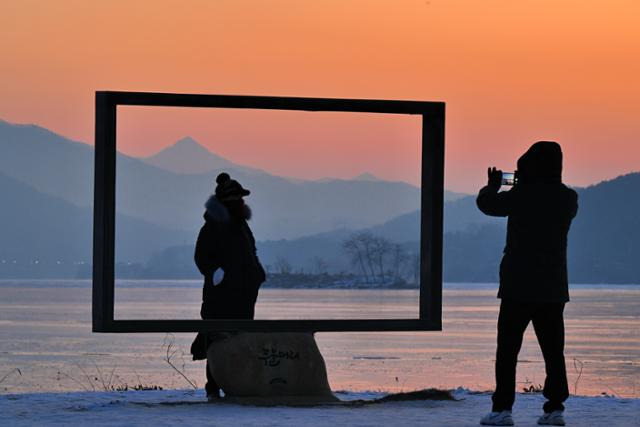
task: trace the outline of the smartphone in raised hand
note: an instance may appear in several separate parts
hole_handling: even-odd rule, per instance
[[[502,175],[502,185],[506,185],[511,186],[515,185],[517,182],[517,178],[515,173],[509,172],[503,172]]]

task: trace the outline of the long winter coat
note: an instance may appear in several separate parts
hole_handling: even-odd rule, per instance
[[[508,216],[506,245],[500,267],[500,277],[499,298],[527,302],[569,302],[567,263],[567,237],[571,222],[575,216],[578,208],[576,192],[562,184],[560,178],[562,157],[558,147],[557,152],[552,149],[547,153],[549,146],[543,146],[543,150],[536,151],[536,144],[518,161],[518,170],[522,172],[521,181],[508,191],[499,192],[499,186],[487,186],[481,189],[477,198],[477,205],[482,212],[490,216]]]
[[[213,196],[206,202],[205,223],[201,229],[197,240],[194,258],[197,266],[204,277],[203,296],[201,315],[202,319],[254,319],[254,308],[260,286],[265,280],[265,272],[256,254],[255,240],[246,220],[231,217],[225,207]],[[213,274],[218,267],[224,271],[224,278],[218,285],[213,285]]]

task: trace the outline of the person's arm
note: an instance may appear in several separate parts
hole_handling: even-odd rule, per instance
[[[198,236],[195,249],[194,258],[196,265],[203,276],[205,276],[205,281],[211,281],[213,273],[219,266],[219,258],[216,253],[215,248],[215,234],[211,225],[206,223],[201,229]]]
[[[257,251],[255,239],[253,234],[249,226],[247,224],[246,226],[246,231],[249,238],[251,247],[253,252],[258,269],[261,275],[261,279],[260,283],[264,282],[266,279],[266,273],[257,255]]]
[[[476,200],[476,203],[478,207],[484,214],[492,216],[499,216],[503,217],[509,215],[511,211],[511,204],[512,195],[510,191],[503,192],[499,192],[502,181],[502,171],[498,170],[495,167],[488,169],[488,184],[480,190]]]
[[[571,190],[571,194],[570,207],[569,205],[570,211],[570,218],[572,219],[577,215],[578,207],[578,195],[576,191],[575,190]]]

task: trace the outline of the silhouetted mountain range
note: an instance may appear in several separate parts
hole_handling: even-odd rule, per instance
[[[121,154],[117,155],[117,212],[163,227],[195,233],[200,225],[204,201],[213,190],[215,178],[223,169],[253,192],[248,201],[257,213],[253,225],[256,235],[264,239],[293,238],[343,227],[365,227],[380,223],[400,214],[415,210],[419,204],[419,188],[403,182],[348,180],[335,179],[323,181],[292,180],[252,169],[235,165],[198,174],[175,173],[148,163],[192,164],[186,161],[181,163],[179,154],[191,161],[202,156],[203,148],[191,139],[148,159],[142,160]],[[0,121],[0,171],[44,193],[61,199],[80,207],[91,207],[93,199],[93,148],[85,144],[68,140],[45,129],[31,125],[15,125]],[[220,164],[232,164],[227,161],[209,153]]]
[[[92,263],[92,233],[93,213],[91,209],[78,207],[61,199],[44,194],[7,176],[0,172],[0,191],[3,201],[0,211],[0,277],[74,277],[80,265]],[[125,215],[117,214],[116,238],[118,258],[133,262],[144,262],[154,253],[180,242],[189,242],[193,238],[185,232],[170,230]]]
[[[233,163],[206,150],[193,139],[187,138],[149,158],[138,159],[119,153],[117,157],[117,260],[121,262],[135,262],[146,258],[159,247],[154,242],[163,242],[166,247],[193,241],[202,222],[203,203],[214,188],[215,176],[224,169],[253,191],[249,201],[256,214],[252,226],[257,237],[263,239],[292,238],[345,227],[356,228],[378,223],[418,207],[419,189],[406,183],[377,180],[351,180],[329,179],[324,182],[288,179]],[[32,211],[50,211],[42,220],[52,229],[65,230],[64,239],[78,243],[77,249],[53,243],[47,247],[56,254],[50,256],[62,261],[89,262],[91,254],[94,149],[89,145],[68,139],[35,125],[17,125],[0,120],[0,171],[3,175],[4,203],[10,206],[19,195],[23,202],[20,209],[5,210],[6,216],[0,250],[9,259],[20,254],[23,265],[45,258],[50,253],[39,249],[43,240],[49,239],[57,243],[52,233],[38,233],[40,241],[33,235],[24,235],[22,239],[10,232],[27,228],[20,215],[22,209]],[[155,230],[149,245],[137,244],[150,238],[148,230]],[[126,220],[136,221],[139,233],[133,225],[125,224]],[[166,170],[177,165],[182,169]]]
[[[640,191],[640,173],[632,173],[585,188],[578,188],[579,200],[579,212],[573,222],[569,235],[568,262],[570,280],[574,283],[625,283],[640,284],[640,264],[637,260],[640,249],[640,198],[633,196]],[[488,217],[479,212],[475,204],[475,196],[468,196],[445,204],[444,267],[444,277],[447,282],[498,282],[498,268],[505,242],[506,219]],[[261,242],[261,252],[267,261],[272,261],[278,257],[290,259],[292,264],[312,268],[311,256],[304,258],[314,247],[313,256],[322,257],[338,272],[348,265],[340,244],[352,232],[346,229],[290,241]],[[408,250],[418,252],[420,211],[414,211],[368,229],[372,234],[402,243]]]
[[[636,260],[640,247],[640,201],[630,196],[640,187],[640,173],[633,173],[583,189],[578,189],[580,208],[569,235],[569,274],[572,283],[621,283],[640,284],[640,265]],[[506,219],[476,216],[475,196],[468,196],[463,199],[446,203],[445,218],[451,218],[449,229],[444,236],[444,280],[450,282],[497,282],[498,268],[505,242]],[[283,239],[258,242],[258,252],[263,263],[273,272],[284,259],[295,272],[317,273],[319,264],[330,274],[349,272],[355,270],[342,246],[356,230],[338,229],[332,231],[289,240]],[[404,270],[415,268],[411,261],[419,249],[419,211],[392,219],[380,225],[361,230],[399,244],[405,253]],[[147,265],[145,274],[151,277],[199,277],[191,259],[193,244],[171,247],[155,255]],[[405,271],[405,276],[411,276],[411,271]],[[469,220],[465,227],[463,219]]]
[[[296,269],[312,270],[319,260],[332,272],[348,271],[352,267],[342,248],[342,242],[359,229],[401,244],[408,253],[417,251],[419,235],[419,189],[406,183],[385,181],[366,173],[349,180],[329,179],[314,181],[289,179],[237,164],[209,152],[194,140],[187,138],[145,160],[118,154],[117,259],[122,264],[148,265],[147,271],[163,277],[198,277],[191,261],[195,236],[202,221],[203,202],[212,190],[215,177],[223,168],[253,192],[248,200],[255,212],[252,227],[257,237],[260,257],[266,265],[272,265],[284,258]],[[73,277],[81,264],[91,262],[93,175],[93,147],[69,140],[37,126],[9,124],[0,120],[0,189],[4,198],[0,220],[0,277]],[[634,196],[640,187],[640,174],[634,173],[579,190],[580,210],[570,233],[569,263],[571,282],[594,283],[640,283],[640,265],[635,261],[640,248],[640,201]],[[505,220],[483,216],[475,206],[475,197],[447,192],[445,208],[444,280],[492,282],[497,280],[497,270],[504,242]]]

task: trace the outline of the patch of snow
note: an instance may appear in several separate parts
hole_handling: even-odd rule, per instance
[[[372,400],[383,397],[385,393],[373,392],[357,393],[342,391],[335,394],[345,403],[303,407],[263,407],[224,403],[207,403],[203,390],[195,392],[180,390],[111,392],[37,393],[0,395],[0,426],[51,425],[129,426],[136,425],[173,426],[184,425],[247,426],[329,426],[334,427],[387,426],[477,426],[480,417],[490,410],[490,393],[477,393],[461,387],[452,391],[457,401],[445,401],[425,400],[352,405],[348,402],[361,399]],[[568,425],[581,426],[639,426],[640,399],[624,399],[609,397],[572,397],[566,403],[565,417]],[[519,394],[514,405],[514,418],[518,426],[535,426],[544,400],[540,394]]]

